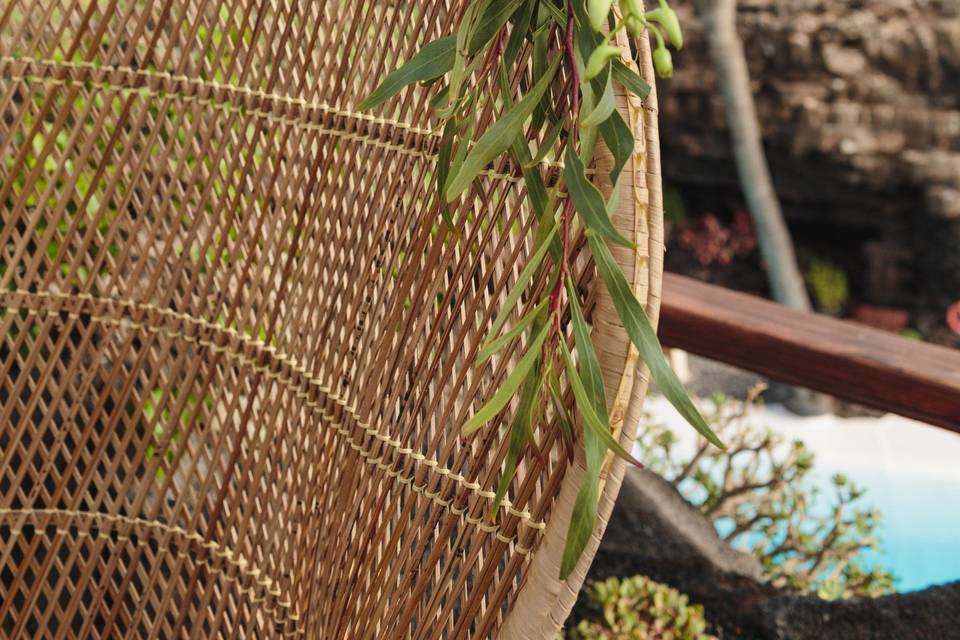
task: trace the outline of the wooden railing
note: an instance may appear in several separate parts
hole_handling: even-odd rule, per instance
[[[665,346],[678,348],[767,376],[773,379],[823,392],[835,397],[909,417],[960,433],[960,351],[924,343],[857,324],[817,314],[799,312],[760,298],[710,285],[674,274],[665,274],[660,337]]]

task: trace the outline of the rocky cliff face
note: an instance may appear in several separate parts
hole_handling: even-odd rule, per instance
[[[748,55],[760,120],[777,187],[793,225],[820,225],[825,233],[858,233],[875,241],[892,249],[879,255],[904,262],[904,286],[942,304],[960,297],[960,0],[740,0],[738,24]],[[679,55],[675,79],[661,86],[666,179],[679,187],[716,187],[735,190],[737,182],[721,100],[707,57],[702,30],[690,3],[674,2],[683,14],[688,44]]]

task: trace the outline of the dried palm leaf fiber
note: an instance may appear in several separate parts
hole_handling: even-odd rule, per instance
[[[177,0],[7,0],[0,8],[0,625],[5,637],[549,638],[561,624],[575,597],[621,481],[622,462],[609,464],[595,539],[569,581],[559,581],[559,561],[582,466],[568,461],[549,412],[535,430],[543,457],[527,453],[496,524],[486,518],[507,445],[497,425],[464,439],[459,428],[516,360],[516,348],[477,368],[472,361],[492,316],[531,254],[531,214],[513,167],[505,159],[489,170],[454,212],[456,235],[442,227],[433,180],[438,137],[426,115],[430,91],[416,86],[372,116],[355,113],[354,105],[424,42],[451,31],[466,2]],[[618,106],[638,135],[637,152],[623,179],[615,223],[639,248],[614,252],[654,321],[657,315],[663,252],[655,98],[641,102],[619,90]],[[645,387],[645,376],[584,251],[577,263],[620,440],[630,443]],[[647,43],[640,43],[641,73],[651,78]]]

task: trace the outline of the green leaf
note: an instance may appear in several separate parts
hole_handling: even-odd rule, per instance
[[[510,67],[514,64],[528,32],[530,28],[533,15],[538,3],[533,1],[526,1],[520,10],[514,13],[511,19],[511,34],[504,52],[503,58]]]
[[[589,460],[593,455],[588,454],[588,464],[581,486],[576,499],[568,530],[561,562],[560,579],[565,581],[575,568],[589,541],[596,523],[596,517],[599,495],[600,468],[601,464],[591,465]],[[600,449],[603,445],[595,444],[590,444],[591,450]],[[585,436],[585,444],[593,439],[589,436]]]
[[[524,140],[518,138],[513,146],[517,148],[517,153],[514,154],[519,165],[520,163],[528,196],[532,204],[537,219],[542,219],[547,211],[550,203],[550,198],[542,177],[538,169],[534,167],[523,167],[524,161],[519,158],[529,159],[530,155]]]
[[[518,136],[522,136],[522,126],[530,115],[552,81],[562,57],[558,55],[545,75],[539,79],[527,95],[510,109],[492,126],[487,130],[468,154],[456,175],[452,177],[446,193],[447,202],[451,202],[462,194],[472,182],[489,163],[511,146]]]
[[[637,300],[605,242],[595,234],[588,232],[588,241],[598,270],[611,296],[614,305],[629,337],[650,369],[653,378],[669,401],[692,426],[711,443],[720,448],[726,448],[709,427],[686,392],[676,375],[669,367],[655,332],[643,308]]]
[[[609,199],[606,204],[606,209],[608,217],[613,217],[619,205],[621,193],[621,186],[619,178],[613,188]]]
[[[604,41],[604,36],[590,28],[576,28],[575,32],[577,39],[575,43],[583,57],[584,64],[592,54],[596,47]],[[572,3],[573,5],[576,21],[580,25],[589,25],[589,18],[585,4],[587,4],[581,0]]]
[[[450,74],[450,81],[449,102],[447,107],[439,111],[438,115],[442,118],[450,117],[456,109],[460,97],[460,93],[463,83],[470,74],[467,65],[467,61],[469,57],[468,44],[472,37],[482,11],[485,5],[479,2],[474,2],[468,6],[462,17],[456,38],[456,46],[454,60]]]
[[[548,68],[548,53],[550,46],[550,37],[552,33],[549,19],[544,17],[546,13],[544,7],[551,3],[540,3],[541,22],[533,35],[532,70],[534,79],[542,76]],[[541,129],[550,112],[550,94],[548,90],[535,108],[532,119],[532,129],[537,130]]]
[[[568,378],[576,400],[576,406],[583,419],[586,429],[601,441],[606,449],[612,450],[616,455],[641,468],[642,464],[623,448],[611,433],[605,403],[601,413],[595,399],[587,389],[587,385],[594,387],[598,385],[602,388],[603,382],[598,371],[590,371],[584,366],[589,353],[593,358],[596,364],[596,358],[588,334],[584,343],[578,342],[577,346],[580,357],[580,367],[586,377],[581,378],[567,346],[561,340],[561,348],[567,368]]]
[[[572,573],[589,541],[595,527],[599,493],[600,475],[606,452],[606,448],[593,429],[584,429],[583,442],[585,453],[585,474],[575,501],[561,560],[560,577],[563,581]],[[563,340],[560,340],[561,350],[567,363],[568,379],[571,371],[576,377],[576,367]]]
[[[572,325],[579,358],[579,370],[585,383],[584,387],[588,399],[598,417],[605,423],[609,422],[607,410],[607,403],[600,364],[594,349],[590,334],[591,332],[582,313],[579,298],[579,293],[569,276],[565,283],[569,301]]]
[[[458,134],[453,137],[459,140],[448,170],[445,175],[443,188],[444,190],[441,194],[441,200],[444,206],[448,204],[445,198],[445,191],[446,187],[449,182],[451,176],[456,174],[463,163],[469,148],[469,143],[475,132],[477,124],[475,106],[477,102],[477,94],[473,94],[468,102],[468,107],[466,110],[465,121],[458,119]]]
[[[469,55],[474,55],[489,42],[493,39],[506,22],[526,0],[493,0],[487,2],[471,37],[468,50]]]
[[[479,352],[476,357],[476,365],[482,364],[494,354],[520,336],[527,327],[544,311],[549,300],[545,299],[529,312],[509,331],[502,336],[498,338],[488,341]]]
[[[533,440],[533,434],[534,410],[538,405],[539,394],[541,386],[540,366],[538,364],[531,369],[524,381],[518,409],[510,428],[510,441],[501,476],[490,513],[490,520],[495,522],[497,514],[503,499],[507,492],[515,474],[517,465],[529,443]]]
[[[461,428],[464,435],[469,435],[478,430],[498,414],[509,402],[540,356],[543,344],[549,332],[550,325],[548,323],[531,342],[526,352],[491,399]]]
[[[398,93],[406,86],[412,83],[429,81],[440,77],[452,69],[454,61],[456,40],[454,36],[449,36],[431,42],[426,45],[408,61],[398,69],[390,74],[370,95],[357,106],[358,111],[366,111],[386,101]]]
[[[615,110],[608,119],[599,126],[600,133],[604,141],[614,158],[614,164],[610,174],[611,183],[617,185],[622,169],[633,154],[635,142],[632,131],[619,112]]]
[[[599,130],[597,127],[592,127],[584,128],[580,127],[580,158],[584,165],[588,164],[592,159]],[[581,106],[581,113],[588,113],[593,111],[597,100],[592,82],[590,83],[581,83],[581,91],[582,95]]]
[[[607,213],[604,199],[600,191],[586,178],[584,166],[572,145],[567,145],[565,157],[565,175],[568,191],[577,211],[583,219],[587,228],[623,246],[632,247],[633,243],[628,240],[619,233],[613,225]]]
[[[430,103],[430,107],[433,111],[439,109],[448,102],[450,86],[446,84],[436,95],[431,98]]]
[[[502,306],[489,331],[489,335],[498,335],[501,329],[511,314],[521,296],[526,289],[534,273],[540,266],[550,248],[551,243],[557,231],[557,227],[554,223],[552,227],[520,274],[516,282],[509,292]]]
[[[573,438],[573,432],[572,421],[565,405],[559,384],[559,380],[556,374],[551,368],[548,374],[548,385],[557,418],[564,436],[568,442],[572,442]]]
[[[545,135],[539,147],[536,155],[531,159],[525,162],[523,166],[526,168],[532,168],[537,166],[545,159],[547,155],[554,147],[555,143],[563,129],[563,120],[559,120],[552,125]]]
[[[606,121],[615,110],[616,105],[611,76],[607,73],[603,91],[600,98],[590,113],[581,122],[581,126],[585,128],[597,126]]]
[[[650,92],[650,86],[641,76],[631,69],[621,60],[615,60],[612,66],[612,70],[614,79],[625,87],[630,92],[642,99],[646,98]]]
[[[566,14],[562,9],[556,6],[551,2],[541,2],[540,6],[545,15],[558,24],[565,24],[566,20]]]
[[[454,137],[457,131],[458,125],[455,119],[450,119],[445,125],[441,139],[437,163],[437,186],[442,218],[451,231],[455,231],[455,226],[450,213],[450,208],[443,197],[444,187],[451,167]]]
[[[531,155],[525,135],[518,135],[510,146],[510,151],[514,159],[520,166],[527,192],[537,218],[542,219],[548,205],[548,196],[546,188],[539,170],[527,166]],[[502,58],[498,75],[502,98],[506,109],[513,107],[505,62]]]

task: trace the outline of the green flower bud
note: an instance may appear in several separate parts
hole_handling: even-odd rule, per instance
[[[584,80],[591,80],[599,75],[604,69],[611,58],[622,56],[622,50],[618,47],[607,43],[603,43],[598,46],[591,55],[586,66]]]
[[[643,15],[643,4],[642,0],[621,0],[621,6],[624,16],[636,16],[638,17]]]
[[[588,14],[591,25],[595,31],[600,32],[606,24],[607,20],[613,0],[588,0]]]
[[[659,77],[666,79],[672,77],[673,73],[673,67],[672,56],[669,50],[665,47],[658,47],[653,53],[653,59],[654,65]]]
[[[679,20],[674,10],[668,6],[665,2],[661,2],[661,7],[646,14],[647,19],[658,23],[661,27],[669,42],[675,46],[678,50],[682,48],[683,44],[683,35]]]
[[[627,29],[632,36],[637,39],[642,37],[644,29],[643,21],[637,15],[627,15],[625,22]]]

